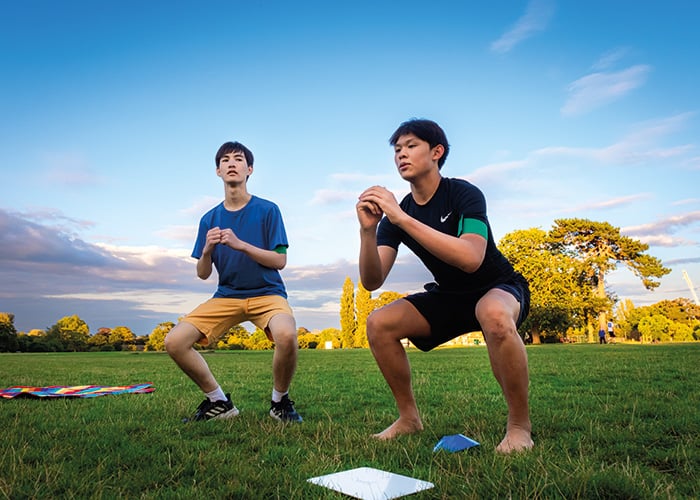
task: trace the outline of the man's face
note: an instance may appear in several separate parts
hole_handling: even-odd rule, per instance
[[[401,135],[394,146],[394,160],[400,174],[404,179],[409,180],[434,168],[437,168],[437,159],[439,159],[444,149],[440,144],[431,149],[429,143],[420,139],[413,134]]]
[[[247,178],[252,172],[253,167],[248,165],[244,153],[239,151],[233,151],[222,156],[217,167],[217,175],[221,177],[225,182],[245,182]]]

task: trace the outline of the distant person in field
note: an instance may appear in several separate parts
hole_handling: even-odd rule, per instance
[[[423,430],[423,426],[412,389],[410,365],[401,340],[407,338],[422,351],[428,351],[466,332],[481,330],[484,335],[493,372],[502,389],[508,408],[508,416],[505,436],[496,449],[504,454],[533,447],[528,398],[528,363],[524,343],[517,330],[529,311],[529,291],[527,282],[511,265],[497,248],[487,217],[485,198],[478,188],[464,180],[442,177],[440,171],[450,150],[444,131],[434,121],[414,119],[401,124],[388,141],[394,148],[394,160],[400,176],[410,184],[410,192],[399,204],[392,192],[381,186],[370,187],[361,194],[356,207],[361,237],[359,264],[360,279],[366,290],[374,291],[383,285],[395,261],[399,245],[403,243],[418,256],[434,277],[435,282],[426,284],[424,292],[409,295],[373,312],[367,319],[367,336],[374,357],[395,398],[399,415],[395,422],[374,437],[384,440]]]
[[[599,332],[599,343],[602,344],[606,344],[606,333],[604,329],[600,327]]]
[[[616,335],[615,336],[614,329],[614,323],[611,318],[607,323],[607,327],[608,337],[610,338],[611,342],[613,342]]]
[[[199,306],[170,331],[165,340],[166,350],[179,367],[193,380],[206,396],[190,420],[226,419],[237,416],[239,411],[232,402],[229,394],[225,394],[204,359],[193,347],[197,343],[204,345],[212,344],[234,326],[245,321],[250,321],[264,331],[275,344],[272,366],[273,383],[270,416],[282,422],[301,422],[302,418],[296,410],[288,392],[297,364],[298,339],[295,320],[287,299],[286,289],[279,272],[286,266],[288,241],[280,211],[274,203],[250,194],[247,189],[247,181],[253,170],[254,156],[246,146],[237,142],[227,142],[221,146],[215,156],[216,174],[223,180],[225,200],[202,216],[192,256],[197,259],[197,276],[206,281],[215,266],[218,274],[218,286],[213,297]],[[245,372],[236,377],[246,377]]]

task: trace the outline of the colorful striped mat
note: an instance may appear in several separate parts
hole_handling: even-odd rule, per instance
[[[0,389],[0,397],[8,399],[19,397],[52,398],[61,397],[70,397],[89,398],[101,396],[128,393],[149,393],[156,390],[152,383],[139,384],[123,386],[103,386],[93,385],[71,386],[49,386],[45,387],[17,386]]]

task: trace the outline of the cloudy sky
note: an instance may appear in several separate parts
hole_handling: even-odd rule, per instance
[[[378,183],[402,196],[408,188],[395,171],[388,139],[399,123],[414,116],[435,119],[446,130],[452,149],[442,175],[467,179],[484,190],[496,238],[517,229],[550,228],[556,218],[578,217],[607,222],[650,245],[650,252],[673,270],[652,294],[629,271],[615,270],[609,282],[615,294],[641,305],[691,294],[682,271],[700,285],[700,128],[699,3],[690,0],[661,2],[520,0],[403,2],[143,1],[30,0],[4,3],[0,25],[0,311],[14,313],[17,330],[45,329],[64,316],[79,314],[92,330],[125,325],[138,334],[148,334],[159,322],[176,320],[212,294],[216,282],[197,280],[191,252],[199,216],[222,199],[223,187],[214,170],[214,153],[223,142],[236,139],[251,147],[257,159],[248,190],[280,205],[290,241],[287,267],[283,273],[299,325],[312,330],[339,326],[338,309],[341,287],[346,276],[357,282],[358,227],[353,208],[360,191]],[[429,277],[404,250],[384,289],[404,292],[418,290]]]

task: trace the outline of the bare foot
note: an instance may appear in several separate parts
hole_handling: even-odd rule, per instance
[[[401,435],[419,432],[423,430],[423,426],[420,419],[415,420],[403,419],[401,417],[395,421],[395,422],[380,433],[371,435],[373,437],[380,440],[389,440]]]
[[[534,442],[532,441],[530,432],[523,429],[514,428],[507,431],[506,435],[501,442],[496,448],[497,453],[507,454],[516,452],[529,450],[534,446]]]

